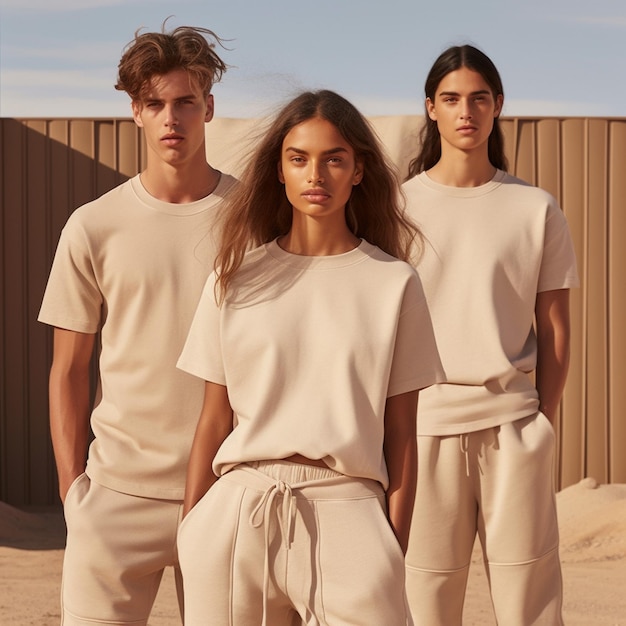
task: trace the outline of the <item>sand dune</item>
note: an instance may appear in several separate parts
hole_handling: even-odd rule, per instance
[[[565,589],[564,615],[567,626],[626,626],[626,485],[599,485],[590,477],[563,490],[557,496],[561,537],[561,552]],[[65,532],[62,516],[57,510],[19,510],[0,502],[0,623],[4,626],[57,626],[60,620],[59,601],[61,568]],[[464,626],[495,626],[479,552],[475,550],[467,595]],[[167,571],[150,622],[150,626],[174,626],[179,622],[171,572]]]

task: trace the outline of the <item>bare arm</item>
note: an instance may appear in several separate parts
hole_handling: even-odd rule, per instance
[[[226,387],[215,383],[206,382],[205,389],[204,403],[195,433],[191,451],[187,474],[183,511],[183,515],[187,514],[217,480],[212,468],[213,459],[222,443],[232,430],[233,414],[229,401]]]
[[[540,404],[540,409],[553,424],[562,395],[566,380],[569,366],[570,346],[569,290],[564,289],[541,292],[537,296],[535,312],[537,331],[538,351],[536,377],[536,383]]]
[[[389,485],[386,495],[389,521],[404,553],[406,552],[413,509],[417,479],[417,454],[416,421],[418,391],[414,391],[387,398],[385,413],[385,429],[384,452],[389,478]]]
[[[59,493],[63,503],[71,482],[85,470],[89,434],[90,396],[90,363],[96,335],[55,328],[53,358],[49,380],[49,402],[51,435],[59,480]]]

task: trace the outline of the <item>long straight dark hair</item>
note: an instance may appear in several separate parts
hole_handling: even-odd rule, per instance
[[[450,47],[441,54],[434,63],[427,77],[424,90],[426,98],[434,102],[438,86],[445,76],[464,67],[479,73],[491,89],[494,99],[500,95],[504,96],[503,85],[498,71],[491,59],[480,50],[470,45],[466,45]],[[433,167],[441,157],[441,140],[436,121],[430,119],[426,110],[424,125],[420,132],[420,150],[416,158],[412,160],[409,166],[408,179]],[[498,115],[494,120],[493,128],[488,140],[488,156],[491,164],[503,171],[507,171],[508,165],[504,150],[504,141]]]

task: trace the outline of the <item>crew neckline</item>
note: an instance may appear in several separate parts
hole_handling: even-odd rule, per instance
[[[363,238],[357,246],[351,250],[343,253],[332,255],[312,256],[295,254],[285,250],[278,245],[277,238],[264,245],[267,254],[280,263],[300,269],[328,269],[353,265],[362,261],[370,256],[375,247]]]
[[[428,176],[426,171],[421,172],[416,179],[425,186],[436,191],[443,193],[449,196],[462,197],[478,197],[490,193],[501,185],[506,175],[504,171],[497,169],[492,179],[481,185],[474,187],[459,187],[442,184],[435,181]]]
[[[207,202],[212,200],[213,196],[218,199],[221,198],[221,191],[226,182],[227,177],[220,171],[218,183],[211,193],[195,201],[187,203],[170,203],[159,199],[151,195],[146,189],[140,179],[140,173],[129,179],[130,185],[137,198],[148,207],[156,211],[170,215],[179,216],[188,216],[200,213],[207,209]]]

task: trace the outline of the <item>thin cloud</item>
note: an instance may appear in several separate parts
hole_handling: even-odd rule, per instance
[[[52,87],[64,90],[68,89],[82,92],[92,89],[98,90],[105,89],[112,89],[115,78],[107,71],[81,70],[66,70],[54,71],[32,70],[4,70],[2,74],[3,91],[7,89],[28,87],[38,90],[44,87]]]
[[[529,99],[509,99],[505,101],[503,116],[515,117],[520,116],[541,117],[545,116],[568,117],[592,117],[599,116],[603,117],[617,115],[617,112],[608,111],[606,105],[597,103],[570,101],[544,100]]]
[[[90,0],[87,2],[84,0],[0,0],[0,8],[23,13],[35,11],[53,13],[114,7],[122,6],[127,7],[131,4],[148,4],[148,0]]]
[[[617,28],[626,28],[626,16],[622,15],[623,16],[612,17],[584,16],[569,18],[572,22],[590,25]]]
[[[17,61],[22,62],[26,59],[34,60],[61,61],[74,64],[94,66],[102,64],[103,60],[114,59],[122,52],[119,42],[86,42],[69,42],[63,45],[56,45],[48,47],[24,46],[6,46],[3,51],[3,55],[12,57]],[[111,65],[110,61],[106,62]]]

